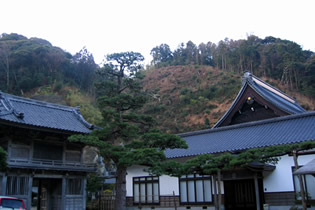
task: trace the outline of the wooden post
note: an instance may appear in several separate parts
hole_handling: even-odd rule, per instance
[[[8,174],[4,173],[2,179],[1,187],[2,187],[1,191],[1,195],[6,195],[6,191],[7,179],[7,175]]]
[[[218,200],[217,193],[217,186],[216,182],[217,184],[216,180],[216,176],[214,176],[216,175],[212,176],[212,180],[214,192],[214,200],[215,210],[218,210],[218,201],[217,198]]]
[[[28,191],[27,205],[27,209],[31,209],[32,195],[32,191],[33,179],[33,175],[31,176],[29,176]]]
[[[177,206],[175,196],[175,192],[173,191],[174,204],[175,210],[177,210]]]
[[[61,200],[61,210],[65,210],[66,208],[65,209],[66,205],[66,177],[62,177],[62,185]]]
[[[83,178],[82,181],[83,182],[82,186],[82,190],[83,200],[82,198],[83,206],[83,210],[87,209],[86,208],[86,182],[87,182],[86,178]]]
[[[220,168],[217,172],[218,184],[218,210],[222,209],[221,208],[222,199],[221,186],[221,171]]]
[[[300,187],[301,195],[303,210],[306,210],[307,208],[305,198],[304,184],[303,183],[302,176],[299,174],[297,175]],[[295,172],[298,168],[297,152],[296,150],[295,150],[292,151],[293,155],[295,167]]]
[[[255,191],[256,201],[256,209],[259,210],[261,209],[260,202],[259,189],[258,180],[257,173],[255,173],[254,178]]]

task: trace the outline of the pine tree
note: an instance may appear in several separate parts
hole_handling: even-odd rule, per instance
[[[165,134],[153,128],[155,121],[152,117],[145,115],[139,114],[138,110],[145,104],[146,99],[139,82],[142,76],[139,71],[142,67],[141,63],[144,59],[141,54],[133,52],[125,52],[121,53],[115,53],[107,56],[107,62],[99,72],[99,82],[97,83],[98,103],[104,119],[100,129],[94,131],[88,136],[78,135],[70,137],[70,141],[77,141],[96,146],[100,149],[100,154],[105,160],[114,162],[116,169],[116,193],[115,208],[121,210],[126,209],[126,178],[127,168],[133,165],[144,165],[155,168],[156,171],[164,171],[157,169],[162,167],[166,158],[163,151],[168,148],[187,148],[185,141],[176,135]]]

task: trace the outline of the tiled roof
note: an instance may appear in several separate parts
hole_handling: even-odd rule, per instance
[[[215,127],[219,127],[220,125],[230,113],[233,109],[240,99],[246,88],[250,87],[262,97],[283,111],[289,114],[294,114],[306,112],[297,102],[297,101],[274,87],[263,81],[257,77],[248,72],[247,71],[244,75],[243,80],[243,85],[236,98],[233,103],[229,109],[223,116],[214,126]]]
[[[1,92],[0,93],[0,122],[5,123],[12,123],[18,126],[30,126],[38,128],[47,129],[57,130],[65,132],[78,133],[90,133],[93,129],[93,125],[85,121],[80,113],[79,109],[77,108],[66,106],[49,103],[25,98],[19,97]]]
[[[264,120],[217,128],[181,134],[177,134],[185,139],[189,147],[188,149],[181,149],[167,150],[165,153],[168,158],[174,158],[192,156],[209,153],[235,152],[253,148],[265,147],[267,146],[297,143],[309,140],[315,140],[315,111],[304,113],[291,115]]]

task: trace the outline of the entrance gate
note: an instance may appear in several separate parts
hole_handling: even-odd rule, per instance
[[[32,197],[31,210],[60,210],[61,208],[61,192],[62,180],[60,179],[46,179],[34,178],[33,182],[32,191]]]

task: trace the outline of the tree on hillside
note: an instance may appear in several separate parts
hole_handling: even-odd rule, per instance
[[[165,64],[169,65],[173,58],[172,52],[171,51],[169,45],[165,44],[160,44],[162,45],[153,48],[150,53],[153,58],[152,62],[154,66],[155,65],[159,66],[161,64]]]
[[[84,47],[79,52],[74,55],[72,59],[72,63],[74,64],[74,72],[71,73],[74,75],[74,79],[81,89],[88,91],[91,87],[92,86],[95,74],[95,70],[99,67],[95,63],[93,55]]]
[[[6,84],[6,91],[8,91],[10,86],[10,70],[9,53],[9,48],[6,42],[0,42],[0,71],[1,73],[0,78],[6,78],[2,80],[6,81],[3,83]],[[5,86],[0,86],[0,88],[3,87]]]
[[[64,80],[64,72],[65,66],[69,66],[70,63],[69,54],[57,47],[52,46],[48,41],[36,38],[32,38],[28,39],[22,35],[14,34],[2,34],[0,37],[0,80],[5,82],[0,82],[0,89],[5,90],[11,93],[18,94],[40,86],[49,85],[53,84],[57,80]]]
[[[153,128],[155,122],[152,117],[144,115],[138,113],[137,110],[143,106],[146,100],[145,96],[141,91],[141,87],[139,81],[142,77],[139,71],[142,67],[141,63],[144,59],[141,54],[133,52],[124,52],[122,53],[115,53],[107,56],[107,61],[103,68],[99,70],[100,79],[97,85],[98,103],[103,116],[102,128],[93,132],[88,136],[75,135],[70,138],[70,141],[77,141],[98,147],[101,155],[105,161],[110,161],[114,163],[116,167],[116,193],[115,208],[118,210],[124,210],[126,207],[126,176],[127,168],[133,165],[145,165],[151,167],[158,167],[164,164],[160,164],[166,159],[163,151],[168,148],[187,148],[186,142],[176,135],[165,134]]]

